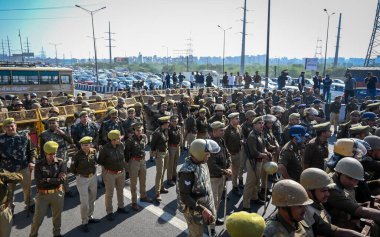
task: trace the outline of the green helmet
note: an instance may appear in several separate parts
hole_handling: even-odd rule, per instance
[[[232,213],[227,219],[226,222],[226,226],[228,233],[231,237],[261,237],[263,233],[266,226],[265,222],[263,217],[255,213],[250,213],[243,211],[239,212]]]
[[[193,157],[198,161],[202,162],[205,158],[207,153],[217,153],[220,151],[220,147],[219,146],[214,140],[208,139],[196,139],[190,144],[190,148],[189,151],[192,156]]]
[[[316,168],[309,168],[304,170],[301,174],[300,180],[300,184],[307,190],[312,190],[320,188],[331,187],[333,184],[331,179],[326,172],[320,169]]]
[[[263,169],[268,175],[272,175],[278,171],[278,167],[277,163],[276,163],[272,161],[268,162],[267,162],[263,164]]]
[[[278,207],[282,207],[301,206],[308,205],[313,203],[313,200],[309,199],[308,195],[306,191],[303,186],[295,181],[289,179],[285,179],[276,183],[273,188],[272,195],[272,204]]]
[[[337,172],[341,173],[350,177],[357,180],[364,181],[364,170],[362,165],[357,159],[350,157],[344,157],[338,162],[334,170]]]

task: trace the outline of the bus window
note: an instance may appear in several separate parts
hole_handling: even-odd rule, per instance
[[[27,76],[27,84],[34,85],[38,84],[38,76]]]
[[[26,76],[13,76],[12,79],[12,84],[15,85],[23,85],[27,84],[26,80]]]
[[[58,76],[41,76],[40,84],[57,84],[59,83],[58,78]]]
[[[9,81],[10,77],[5,75],[1,76],[0,77],[0,84],[3,85],[9,85]]]
[[[70,81],[70,76],[68,75],[61,75],[61,84],[70,84],[71,80]]]

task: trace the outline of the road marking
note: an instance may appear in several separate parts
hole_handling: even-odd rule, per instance
[[[168,223],[182,231],[188,232],[187,223],[180,219],[174,216],[158,207],[157,207],[152,204],[144,202],[139,202],[139,206],[143,207],[146,210],[150,212],[163,220]],[[126,188],[124,188],[123,193],[124,197],[125,197],[130,200],[132,199],[131,192]],[[207,237],[209,235],[203,234],[203,237]]]

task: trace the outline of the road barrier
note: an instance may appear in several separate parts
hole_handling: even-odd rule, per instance
[[[77,83],[73,85],[75,85],[75,89],[79,90],[88,91],[96,91],[97,93],[108,94],[112,94],[118,91],[118,89],[117,87],[113,87],[97,85],[93,85],[81,84]]]

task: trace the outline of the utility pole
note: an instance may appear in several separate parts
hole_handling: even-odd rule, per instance
[[[217,25],[219,29],[220,28],[222,31],[223,29],[223,48],[222,63],[222,74],[224,74],[225,70],[224,72],[225,58],[225,39],[226,31],[230,30],[231,29],[233,28],[231,27],[230,27],[226,29],[222,27],[219,25]]]
[[[338,61],[339,50],[340,44],[340,37],[341,27],[341,23],[342,13],[340,13],[339,16],[338,30],[337,37],[336,49],[335,54],[334,63],[334,67],[337,67]]]
[[[322,56],[322,40],[318,38],[317,40],[315,53],[314,56],[316,58],[321,58]]]
[[[270,38],[270,22],[271,4],[271,0],[268,0],[268,11],[267,28],[267,40],[266,55],[266,59],[265,76],[265,88],[269,87],[268,86],[269,62],[269,56]]]
[[[111,32],[110,21],[109,23],[109,28],[108,32],[104,32],[108,34],[108,39],[107,39],[109,44],[107,45],[109,46],[105,46],[109,48],[109,63],[112,64],[112,47],[116,47],[114,46],[112,46],[111,41],[115,41],[115,40],[111,38],[111,34],[116,34]]]
[[[96,81],[96,85],[100,84],[98,82],[99,77],[98,74],[98,68],[97,55],[96,42],[95,33],[94,24],[93,15],[97,12],[106,8],[105,6],[96,10],[91,11],[84,8],[78,5],[74,5],[79,8],[80,8],[90,14],[91,18],[92,25],[93,41],[94,47],[95,65]]]
[[[10,42],[8,36],[7,35],[7,40],[8,52],[8,56],[10,60],[11,57],[11,53]]]
[[[336,13],[334,12],[330,14],[328,13],[327,9],[324,9],[325,13],[326,13],[328,18],[326,19],[328,20],[327,23],[327,27],[326,40],[324,60],[323,75],[322,73],[323,77],[325,76],[326,68],[327,53],[328,43],[329,31],[330,17]]]
[[[5,51],[3,39],[2,39],[1,43],[2,49],[3,60],[5,61]]]
[[[53,43],[49,42],[49,44],[54,46],[55,48],[55,60],[57,68],[58,66],[58,61],[57,54],[58,56],[57,51],[57,46],[61,45],[61,43]]]
[[[24,64],[24,59],[23,50],[22,41],[20,29],[19,30],[19,36],[18,34],[20,41],[21,53],[22,61]]]
[[[27,55],[25,57],[26,61],[28,56],[28,55],[30,52],[30,45],[28,40],[28,36],[27,39],[27,40],[25,44],[26,48],[26,51]]]
[[[246,10],[247,0],[244,0],[244,5],[243,12],[244,10],[243,17],[243,23],[242,40],[241,58],[240,67],[240,74],[243,75],[244,75],[245,67],[245,46],[246,28]]]

